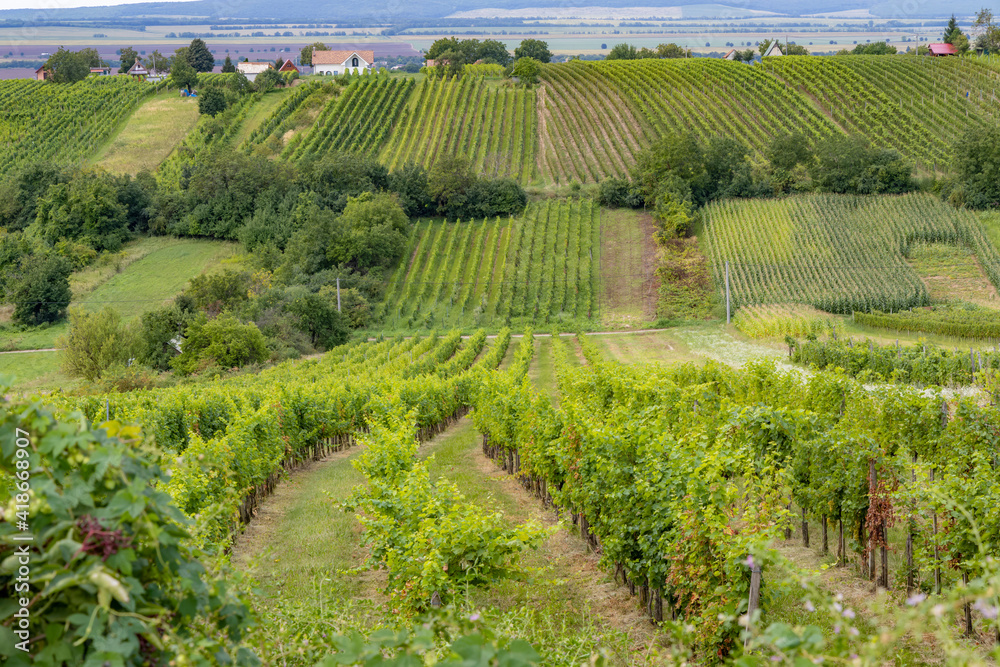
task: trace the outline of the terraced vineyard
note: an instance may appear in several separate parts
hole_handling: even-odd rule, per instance
[[[536,95],[534,90],[503,88],[490,85],[482,77],[466,77],[459,79],[425,79],[418,84],[381,153],[382,160],[390,169],[412,162],[429,168],[440,155],[456,154],[466,156],[472,161],[477,172],[489,176],[509,176],[522,182],[530,182],[535,172],[536,136]]]
[[[382,325],[386,331],[449,327],[497,326],[507,322],[519,326],[577,322],[585,325],[597,317],[597,292],[598,266],[591,250],[599,246],[600,208],[589,201],[562,200],[531,204],[523,217],[517,219],[455,223],[424,221],[417,223],[407,255],[410,261],[401,264],[389,282]]]
[[[70,85],[21,79],[0,81],[0,176],[28,162],[51,160],[63,163],[79,161],[91,157],[143,100],[155,90],[155,84],[135,81],[128,77],[92,78]]]
[[[901,196],[864,197],[829,195],[800,196],[781,200],[730,200],[711,204],[703,211],[709,256],[719,290],[724,290],[725,261],[730,263],[731,296],[734,307],[773,303],[804,303],[829,312],[842,313],[878,310],[886,312],[929,304],[926,286],[904,259],[911,245],[920,242],[962,243],[974,250],[992,283],[1000,285],[1000,258],[974,214],[955,209],[929,194],[914,194]]]
[[[782,80],[792,89],[808,96],[847,131],[865,136],[878,146],[897,149],[927,169],[940,168],[949,161],[954,143],[967,129],[994,126],[1000,119],[997,90],[1000,85],[1000,72],[990,67],[985,59],[969,58],[858,57],[843,58],[785,57],[768,59],[763,69]]]
[[[741,139],[754,151],[761,152],[772,137],[798,132],[813,140],[835,133],[838,129],[802,96],[780,84],[760,68],[718,59],[674,60],[648,60],[634,61],[601,61],[587,66],[592,77],[599,77],[625,97],[636,111],[651,127],[651,135],[654,139],[670,132],[694,131],[702,136],[725,135]]]
[[[311,132],[301,135],[301,140],[289,143],[283,154],[286,158],[297,159],[333,151],[349,151],[370,154],[376,153],[390,134],[414,87],[414,80],[408,79],[390,78],[386,76],[367,76],[355,78],[339,96],[330,100],[317,119]]]
[[[578,62],[543,67],[542,74],[545,85],[539,94],[539,171],[546,180],[558,183],[576,179],[582,182],[596,182],[606,177],[626,175],[641,149],[648,144],[647,125],[642,116],[635,113],[619,92],[602,78],[593,75],[593,68]]]

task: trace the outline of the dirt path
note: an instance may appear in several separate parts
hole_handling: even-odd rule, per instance
[[[42,349],[18,350],[0,351],[0,354],[20,354],[40,352],[55,352],[60,350],[57,348],[44,348]]]
[[[609,653],[614,663],[634,665],[656,664],[656,648],[665,646],[666,638],[643,614],[636,600],[606,572],[599,566],[599,555],[589,552],[568,517],[562,518],[554,509],[547,509],[512,477],[500,469],[482,453],[479,435],[467,417],[421,448],[421,456],[435,455],[431,476],[442,475],[457,484],[469,500],[502,511],[507,519],[515,523],[534,522],[550,530],[551,534],[538,551],[526,554],[523,561],[530,579],[526,582],[511,582],[493,587],[486,595],[489,602],[501,609],[523,607],[567,625],[577,626],[571,630],[604,647]],[[585,655],[576,664],[587,662]]]

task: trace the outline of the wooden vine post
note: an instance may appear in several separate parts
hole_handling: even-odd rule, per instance
[[[803,506],[802,511],[802,529],[803,541],[804,547],[809,548],[810,544],[809,527],[805,509]]]
[[[870,580],[874,581],[876,577],[875,548],[875,531],[870,529],[867,541],[868,546],[867,563],[867,572],[865,573]],[[874,459],[869,459],[869,505],[873,500],[877,480],[877,474]]]
[[[828,526],[827,515],[823,514],[821,518],[822,532],[822,553],[827,554],[829,550],[828,547]]]
[[[906,548],[907,570],[907,595],[911,594],[914,588],[915,584],[914,555],[913,550],[913,541],[916,528],[912,509],[910,515],[908,522],[908,530]],[[911,482],[915,485],[916,479],[915,472],[915,468],[917,460],[917,455],[915,451],[912,453]]]
[[[933,538],[933,546],[935,566],[934,572],[935,592],[937,595],[941,595],[941,578],[940,561],[938,541],[938,517],[936,511],[932,514]],[[932,467],[930,474],[930,480],[932,483],[935,479],[935,471]]]
[[[761,581],[761,566],[754,560],[751,569],[751,582],[748,601],[747,616],[747,639],[744,646],[748,643],[753,619],[754,612],[758,610]]]

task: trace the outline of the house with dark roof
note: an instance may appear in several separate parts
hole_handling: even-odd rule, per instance
[[[301,72],[290,59],[286,59],[282,66],[278,69],[279,73],[292,72]]]
[[[373,67],[374,61],[374,50],[353,51],[343,50],[319,50],[313,52],[312,61],[314,74],[340,75],[348,71],[369,69]]]

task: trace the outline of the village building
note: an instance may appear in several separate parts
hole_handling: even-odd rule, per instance
[[[137,59],[127,73],[130,76],[141,79],[146,79],[149,75],[149,70]]]
[[[47,69],[45,65],[41,65],[35,72],[35,79],[41,81],[48,80],[52,80],[52,73],[50,69]]]
[[[725,60],[735,61],[737,59],[736,56],[737,52],[736,49],[731,49],[724,57]]]
[[[373,50],[352,51],[342,50],[330,51],[320,50],[314,51],[312,56],[313,72],[316,74],[337,75],[356,70],[360,72],[373,66],[375,59]]]
[[[273,69],[273,62],[240,62],[236,64],[237,71],[243,74],[251,82],[255,81],[256,76],[262,73],[268,69]]]
[[[103,67],[91,67],[89,72],[93,75],[102,76],[110,76],[112,72],[112,68],[105,66]]]
[[[278,69],[279,73],[294,72],[299,73],[300,71],[290,59],[286,59],[282,66]]]

